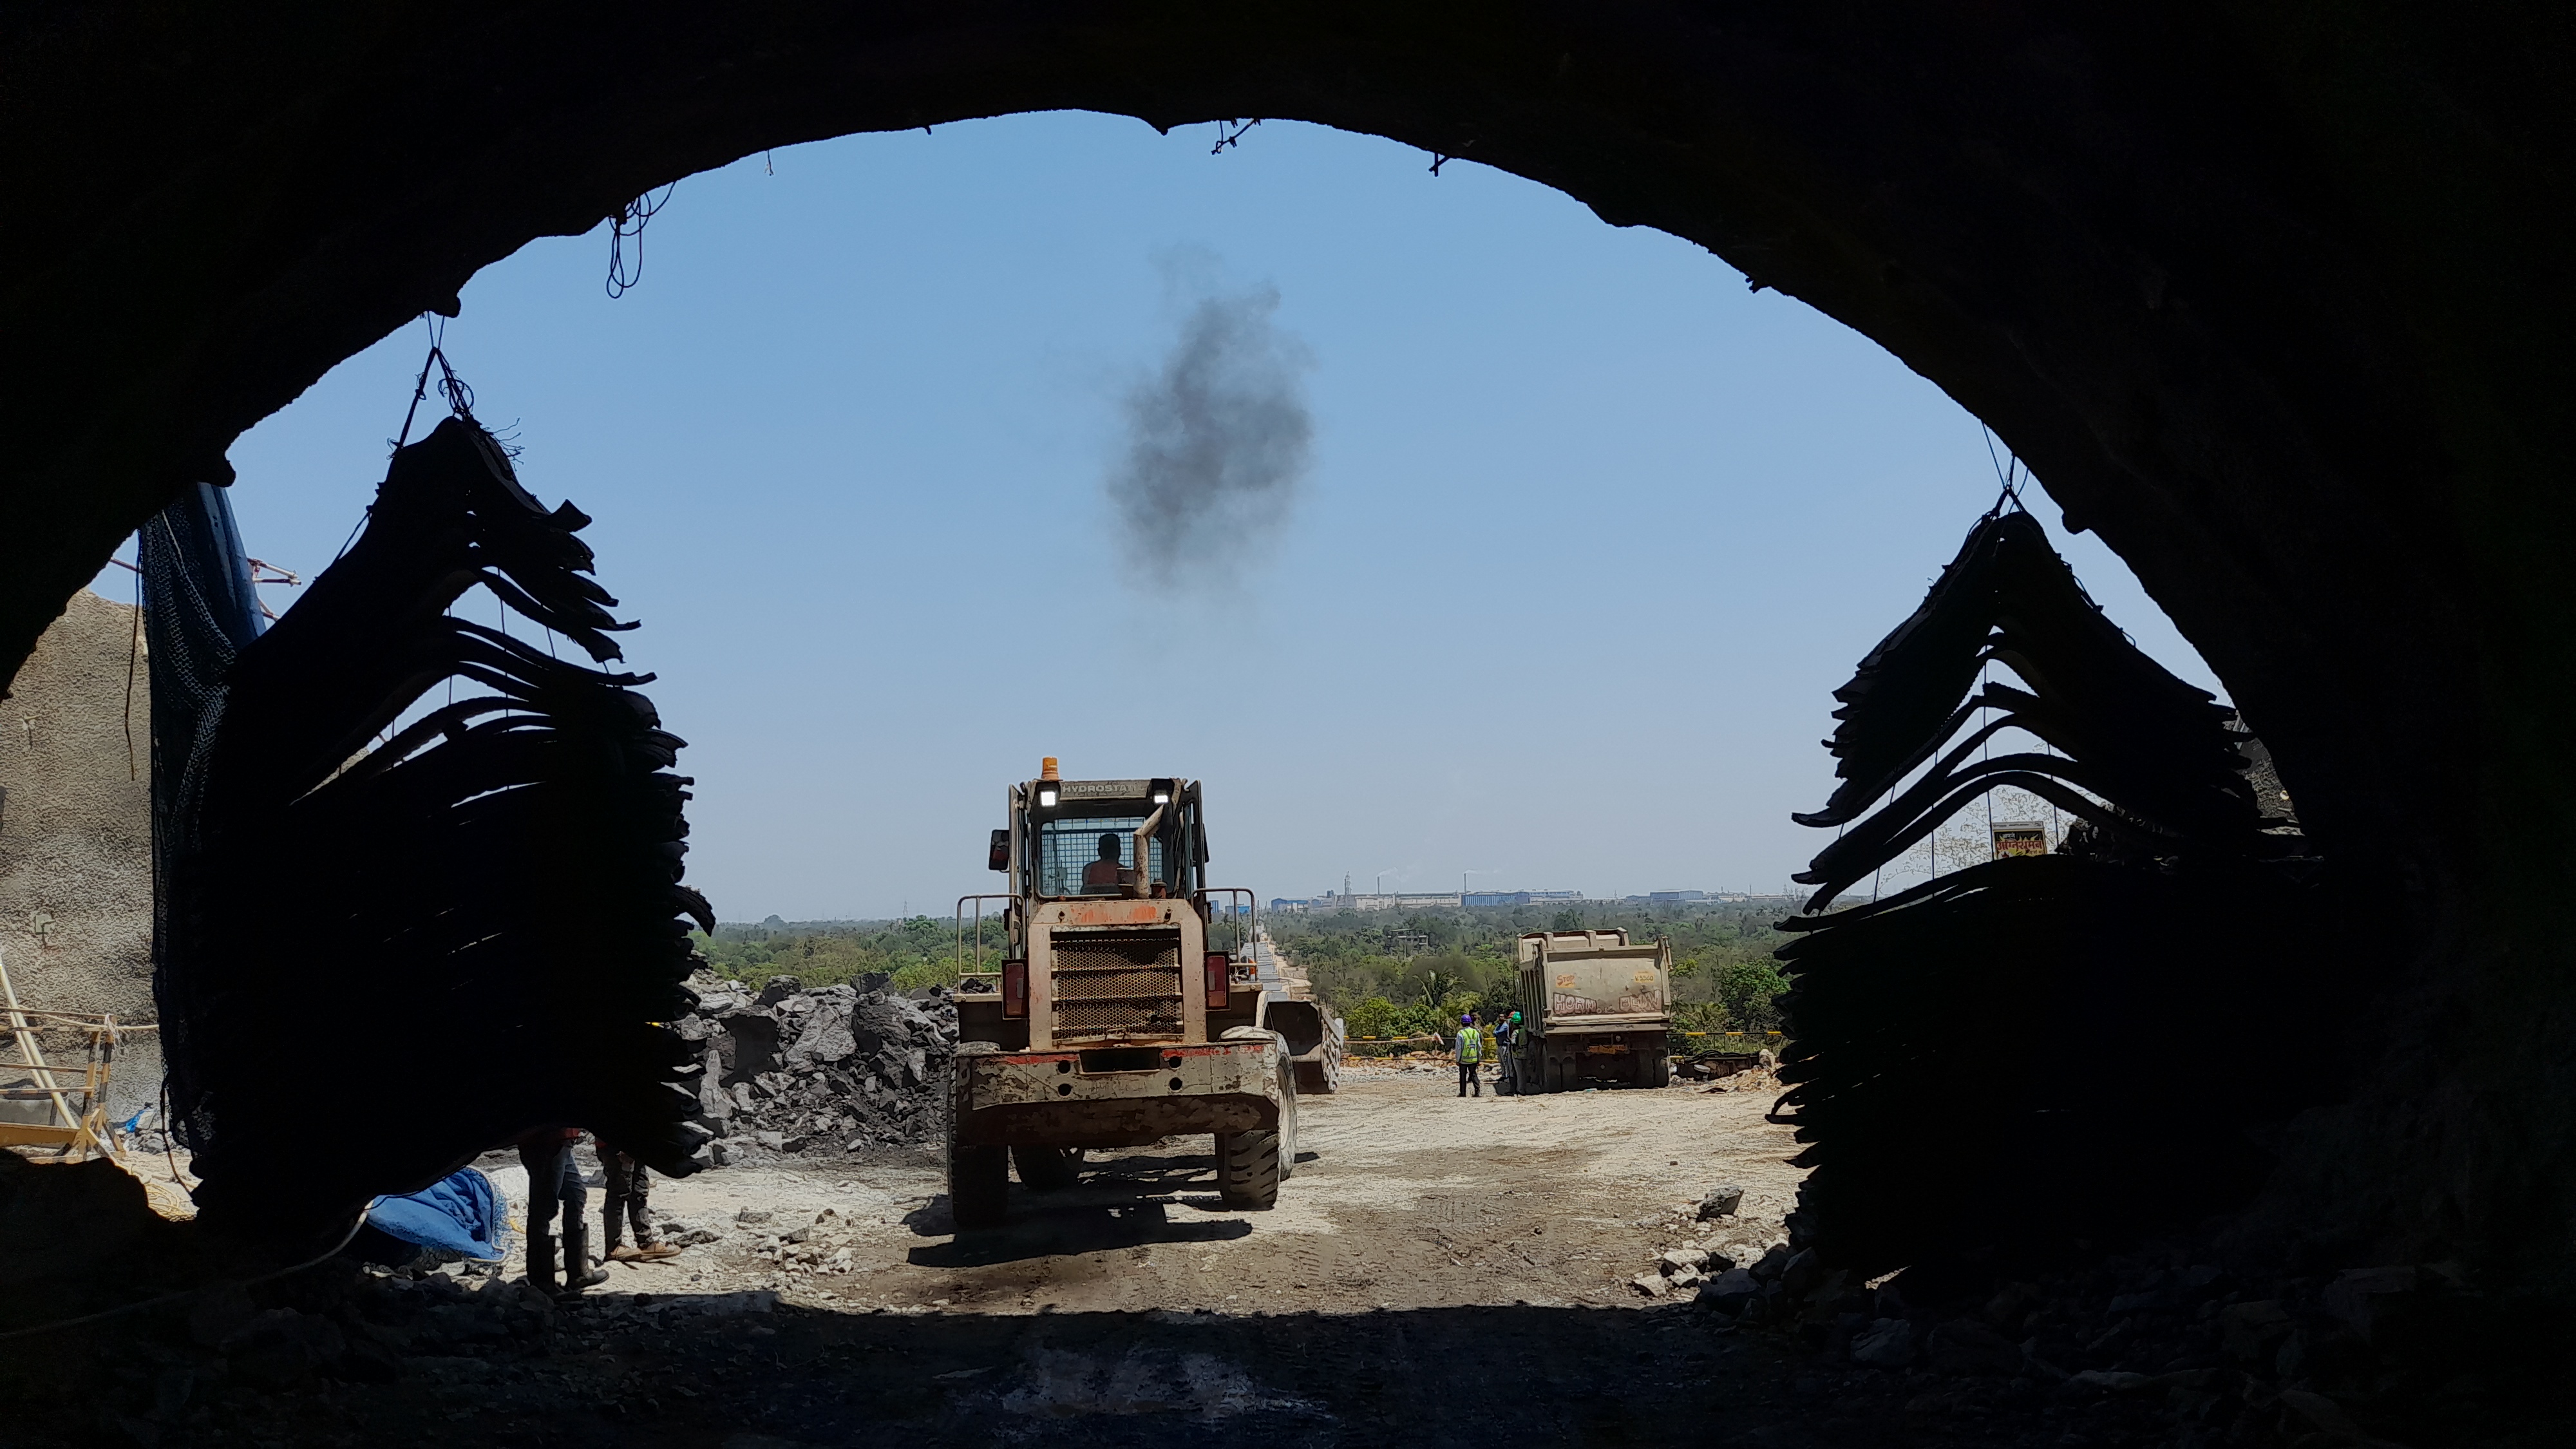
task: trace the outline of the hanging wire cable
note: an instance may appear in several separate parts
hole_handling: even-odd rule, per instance
[[[1981,792],[1988,828],[1987,848],[1990,860],[1995,849],[1994,789],[1988,788]],[[1981,700],[1990,686],[1991,661],[1980,663],[1979,686]],[[1983,761],[1990,766],[1992,757],[1992,734],[1987,734],[1982,746]],[[1991,707],[1981,704],[1979,722],[1982,731],[1991,721]]]
[[[2000,515],[2008,505],[2016,511],[2026,511],[2020,495],[2021,487],[2029,481],[2028,471],[2020,465],[2018,458],[2008,450],[1999,454],[1996,449],[1996,440],[1991,429],[1981,425],[1981,433],[1999,484],[2000,495],[1986,516],[1990,518]]]
[[[389,453],[399,453],[408,442],[420,405],[429,393],[431,368],[440,370],[439,390],[454,416],[471,420],[475,397],[473,390],[456,375],[443,352],[445,319],[426,312],[422,316],[431,340],[397,439],[389,441]],[[334,562],[345,556],[373,513],[372,502],[363,511],[334,556]],[[300,584],[300,580],[283,570],[277,570],[289,584]]]
[[[140,780],[132,726],[132,719],[145,606],[140,586],[138,569],[138,583],[130,646],[124,705],[124,735],[128,754],[130,782]]]
[[[640,281],[644,260],[643,236],[647,224],[667,203],[676,188],[675,181],[657,198],[648,192],[622,205],[612,221],[611,249],[605,290],[611,299],[620,298]],[[634,246],[631,265],[625,255],[625,246],[630,237]]]

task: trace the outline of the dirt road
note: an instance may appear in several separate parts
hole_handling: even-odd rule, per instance
[[[135,1376],[151,1411],[118,1405],[107,1418],[146,1444],[657,1445],[760,1449],[873,1444],[1154,1444],[1215,1429],[1260,1443],[1353,1445],[1428,1434],[1463,1410],[1528,1443],[1741,1445],[1745,1449],[1892,1444],[1909,1430],[1902,1387],[1869,1373],[1818,1374],[1812,1356],[1630,1285],[1660,1250],[1690,1241],[1758,1248],[1775,1239],[1795,1181],[1785,1132],[1761,1120],[1770,1092],[1670,1089],[1459,1101],[1441,1071],[1356,1070],[1341,1095],[1304,1101],[1300,1164],[1273,1212],[1224,1211],[1201,1141],[1099,1156],[1078,1187],[1041,1196],[1015,1188],[1009,1226],[960,1238],[950,1228],[938,1157],[922,1151],[867,1163],[785,1159],[656,1184],[656,1208],[698,1241],[672,1262],[613,1268],[611,1283],[560,1309],[523,1294],[509,1277],[481,1286],[377,1280],[310,1306],[399,1359],[385,1382],[205,1380],[202,1360],[164,1352]],[[1748,1188],[1741,1218],[1704,1226],[1693,1213],[1706,1188],[1724,1181]]]
[[[2012,1449],[2217,1444],[2318,1443],[2305,1411],[2248,1380],[2240,1413],[2211,1420],[2232,1380],[2165,1337],[2128,1349],[2138,1260],[2051,1278],[2034,1343],[2083,1373],[2052,1368],[2032,1349],[2022,1372],[1845,1353],[1840,1335],[1911,1326],[1858,1313],[1762,1330],[1636,1288],[1659,1250],[1697,1241],[1742,1257],[1776,1239],[1794,1180],[1785,1133],[1761,1120],[1772,1092],[1670,1089],[1457,1101],[1445,1070],[1358,1073],[1340,1096],[1306,1100],[1302,1162],[1273,1212],[1224,1211],[1200,1142],[1105,1155],[1076,1189],[1014,1196],[1009,1226],[961,1238],[950,1229],[937,1156],[917,1150],[870,1161],[788,1158],[657,1185],[657,1204],[691,1244],[671,1263],[614,1267],[610,1284],[561,1305],[504,1276],[372,1275],[341,1259],[260,1286],[16,1343],[0,1359],[9,1449],[87,1449],[87,1445],[632,1446],[793,1449],[868,1445],[1163,1445],[1192,1435],[1267,1445],[1352,1445],[1490,1436],[1525,1445],[1687,1445],[1694,1449]],[[1702,1225],[1691,1210],[1720,1181],[1748,1188],[1741,1217]]]
[[[1338,1312],[1502,1304],[1625,1306],[1643,1299],[1627,1280],[1682,1240],[1768,1246],[1796,1187],[1787,1131],[1762,1121],[1769,1094],[1672,1089],[1457,1099],[1449,1072],[1357,1068],[1340,1094],[1302,1100],[1299,1162],[1274,1211],[1230,1212],[1219,1203],[1205,1139],[1092,1156],[1077,1188],[1041,1195],[1015,1187],[1009,1226],[959,1239],[947,1219],[940,1158],[926,1151],[860,1169],[795,1162],[721,1170],[656,1187],[656,1209],[690,1230],[724,1233],[670,1264],[620,1266],[610,1286],[631,1291],[782,1290],[788,1301],[836,1308],[914,1306],[981,1312],[1181,1310]],[[1736,1221],[1702,1226],[1692,1216],[1706,1189],[1723,1181],[1749,1190]],[[767,1242],[831,1212],[807,1245]]]

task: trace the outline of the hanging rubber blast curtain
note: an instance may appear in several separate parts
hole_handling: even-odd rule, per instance
[[[1984,517],[1916,612],[1872,650],[1842,689],[1832,749],[1843,784],[1803,825],[1848,828],[1796,879],[1819,887],[1777,955],[1790,977],[1779,1119],[1794,1123],[1807,1169],[1792,1238],[1858,1278],[1906,1267],[1909,1282],[2000,1271],[2083,1240],[2106,1241],[2237,1207],[2258,1188],[2269,1165],[2261,1130],[2332,1094],[2343,1067],[2323,1004],[2355,993],[2324,988],[2360,962],[2327,899],[2333,882],[2296,832],[2260,812],[2244,773],[2255,744],[2223,706],[2145,657],[2087,596],[2032,518],[2016,509]],[[1827,912],[1837,893],[1905,853],[1987,791],[2009,784],[2042,796],[2080,820],[2056,855],[1977,863],[1871,904]],[[2038,736],[2056,751],[1985,753],[2007,726]],[[1977,684],[1991,663],[2025,685]]]
[[[578,532],[591,521],[568,503],[549,512],[522,488],[501,445],[462,412],[395,456],[362,535],[275,626],[240,649],[220,681],[221,709],[192,751],[197,782],[170,818],[160,984],[164,1016],[187,1021],[171,1102],[201,1176],[201,1219],[232,1231],[298,1238],[339,1230],[373,1196],[418,1190],[526,1130],[551,1123],[593,1127],[665,1174],[687,1174],[701,1132],[687,1123],[692,1055],[665,1026],[689,1010],[687,917],[712,930],[707,903],[681,882],[688,780],[671,772],[682,741],[664,731],[638,677],[559,660],[545,644],[445,614],[475,584],[600,663],[618,659],[617,622]],[[396,721],[452,680],[455,695],[395,732]]]

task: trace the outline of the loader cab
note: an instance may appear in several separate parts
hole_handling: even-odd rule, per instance
[[[1017,898],[1051,900],[1109,897],[1189,900],[1200,891],[1207,853],[1198,782],[1168,779],[1062,781],[1040,779],[1013,788],[1014,840],[1007,846],[1013,874],[1008,893]]]
[[[1254,946],[1259,931],[1248,889],[1206,884],[1208,854],[1199,782],[1183,779],[1068,780],[1057,778],[1050,758],[1040,778],[1009,786],[1007,828],[993,830],[988,865],[1007,876],[1003,893],[959,898],[957,1006],[961,1041],[990,1041],[1011,1050],[1212,1042],[1233,1028],[1260,1026],[1263,996]]]

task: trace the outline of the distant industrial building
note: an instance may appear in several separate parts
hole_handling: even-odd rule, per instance
[[[1440,893],[1327,893],[1310,899],[1273,898],[1268,909],[1277,913],[1413,910],[1526,905],[1539,902],[1584,900],[1581,891],[1552,891]]]
[[[1584,898],[1580,891],[1520,891],[1516,892],[1470,892],[1461,897],[1464,906],[1477,907],[1521,906],[1539,902],[1580,900]]]
[[[1613,898],[1590,898],[1575,890],[1541,891],[1474,891],[1462,893],[1351,893],[1329,892],[1310,898],[1272,898],[1265,909],[1282,914],[1495,908],[1585,902],[1601,905],[1613,904]],[[1702,904],[1762,904],[1798,901],[1795,895],[1728,891],[1670,890],[1614,898],[1617,904],[1643,906]]]
[[[1716,891],[1680,890],[1676,891],[1660,891],[1624,897],[1622,903],[1648,905],[1701,903],[1722,904],[1785,902],[1798,900],[1795,895]]]

